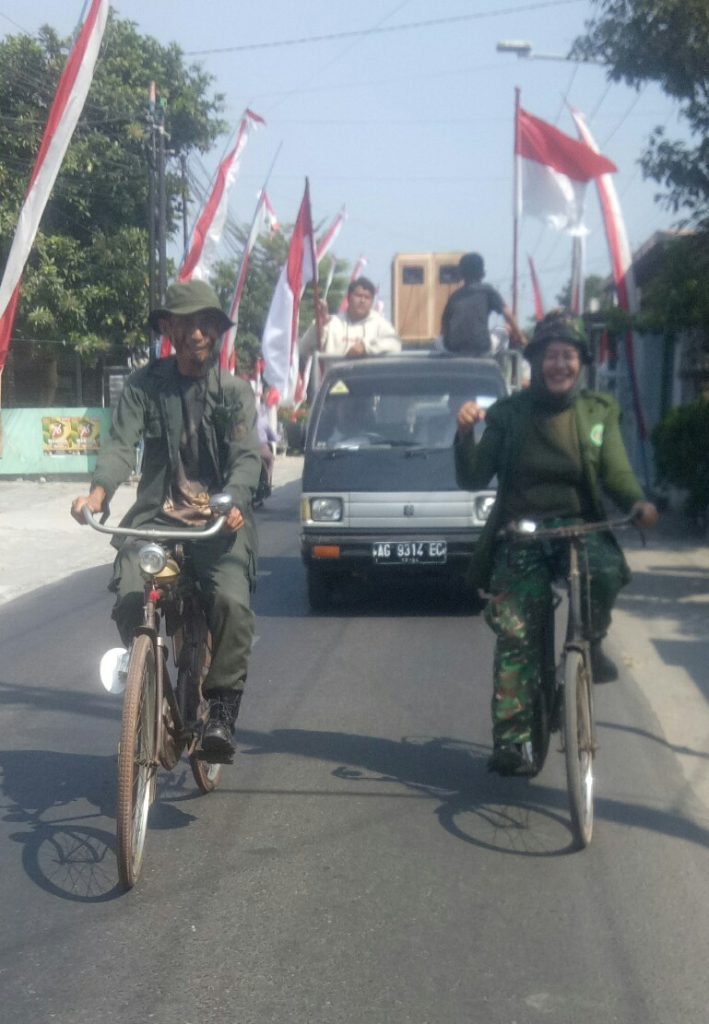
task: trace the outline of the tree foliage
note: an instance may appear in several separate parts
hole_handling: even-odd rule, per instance
[[[706,524],[707,512],[709,508],[709,401],[701,399],[693,403],[674,408],[654,430],[652,436],[657,474],[659,483],[672,485],[687,490],[685,509],[690,516]]]
[[[692,143],[668,139],[663,127],[655,128],[641,162],[645,174],[665,185],[664,201],[675,212],[683,211],[688,222],[709,229],[709,3],[705,0],[592,0],[599,14],[586,24],[586,34],[576,40],[571,54],[581,59],[591,59],[607,65],[609,78],[638,88],[648,82],[656,82],[679,103],[680,114],[692,134]]]
[[[709,338],[709,247],[706,234],[700,234],[680,237],[672,240],[666,245],[664,258],[657,273],[643,289],[642,310],[637,323],[639,329],[662,333],[700,327]]]
[[[607,287],[607,279],[599,275],[589,275],[584,280],[584,305],[587,310],[592,300],[598,300],[600,310],[612,306],[612,296]],[[564,308],[568,308],[571,300],[571,278],[557,296],[557,304]]]
[[[148,175],[146,143],[148,88],[153,79],[165,104],[168,142],[171,152],[207,151],[225,126],[219,116],[224,98],[211,92],[212,77],[195,66],[187,66],[178,47],[139,34],[134,23],[110,14],[90,93],[42,219],[41,227],[23,278],[23,290],[14,332],[16,338],[62,340],[86,354],[117,344],[138,345],[144,337],[147,312],[147,227]],[[70,47],[70,40],[60,38],[50,27],[42,28],[36,38],[21,34],[0,40],[0,196],[0,267],[6,258],[50,106]],[[168,234],[176,229],[180,200],[179,177],[168,174]]]

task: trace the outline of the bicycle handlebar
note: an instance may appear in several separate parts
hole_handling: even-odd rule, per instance
[[[517,523],[510,523],[498,533],[498,537],[512,539],[518,542],[553,539],[576,538],[588,534],[625,528],[636,524],[637,515],[631,514],[619,519],[547,528],[537,529],[536,524],[529,520],[521,520]],[[529,523],[531,528],[525,529],[520,523]]]
[[[226,520],[226,516],[220,515],[208,527],[198,528],[172,529],[168,527],[164,529],[148,528],[111,527],[105,526],[95,519],[89,507],[84,504],[82,511],[85,522],[98,532],[115,536],[136,537],[148,540],[193,540],[206,539],[214,536],[221,531]]]

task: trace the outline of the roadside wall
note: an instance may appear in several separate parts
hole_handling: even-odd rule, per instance
[[[102,437],[107,435],[111,420],[111,409],[91,407],[5,409],[0,413],[2,430],[0,437],[0,477],[74,475],[89,474],[93,471]]]

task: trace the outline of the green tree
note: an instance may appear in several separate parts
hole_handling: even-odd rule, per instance
[[[572,56],[599,61],[607,66],[609,78],[639,88],[647,82],[656,82],[679,104],[680,116],[690,130],[693,143],[668,139],[662,127],[655,128],[641,162],[645,175],[665,185],[664,201],[675,212],[683,210],[688,221],[709,230],[709,5],[706,0],[592,0],[599,14],[586,24],[586,34],[576,40],[572,49]]]
[[[584,280],[584,305],[587,310],[592,300],[598,300],[600,309],[609,308],[612,303],[612,293],[608,292],[605,278],[598,275],[589,275]],[[557,296],[557,302],[560,307],[568,308],[571,300],[571,279]]]
[[[172,153],[206,152],[226,126],[220,117],[224,97],[211,93],[213,78],[196,66],[187,66],[179,48],[139,34],[135,25],[111,12],[90,92],[42,220],[41,228],[25,272],[14,335],[17,339],[62,340],[88,357],[115,344],[130,347],[143,343],[147,313],[147,191],[146,116],[149,84],[153,79],[165,104],[168,145]],[[5,261],[53,96],[70,47],[70,40],[62,39],[49,27],[42,28],[36,38],[24,35],[6,37],[0,44],[0,172],[0,267]],[[171,172],[167,180],[169,234],[176,230],[181,201],[179,176]]]

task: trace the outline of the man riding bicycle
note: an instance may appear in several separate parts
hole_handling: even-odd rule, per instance
[[[191,546],[191,558],[202,595],[212,638],[212,660],[202,691],[209,704],[209,719],[203,732],[202,749],[206,760],[229,761],[234,752],[232,737],[246,679],[254,625],[250,602],[256,579],[257,536],[251,501],[259,479],[261,463],[253,394],[248,382],[222,373],[213,359],[220,335],[233,324],[220,307],[218,297],[209,285],[198,280],[173,284],[167,291],[165,306],[151,311],[150,326],[170,339],[176,355],[150,363],[128,376],[114,414],[109,439],[100,452],[88,495],[75,498],[70,513],[83,525],[83,507],[104,514],[117,487],[128,479],[133,469],[135,445],[144,440],[142,471],[135,501],[120,526],[153,528],[203,525],[210,517],[209,496],[227,491],[234,500],[221,535]],[[126,648],[142,618],[144,580],[136,558],[141,542],[130,540],[113,542],[119,547],[110,588],[118,595],[113,615]]]
[[[551,607],[551,586],[561,554],[541,545],[519,545],[497,538],[503,525],[528,517],[546,527],[605,519],[601,496],[602,489],[625,511],[634,512],[639,526],[649,528],[658,520],[655,506],[646,501],[629,463],[619,428],[620,409],[613,397],[581,388],[582,365],[591,363],[590,350],[575,320],[556,310],[539,322],[525,354],[531,365],[531,387],[499,401],[486,412],[473,401],[463,404],[458,414],[454,448],[458,485],[471,491],[485,487],[496,474],[498,479],[497,497],[472,560],[470,582],[490,595],[484,617],[497,635],[492,705],[493,749],[488,768],[501,774],[531,774],[534,769],[530,744],[534,701],[541,678],[544,630]],[[617,668],[601,649],[617,593],[630,579],[628,565],[612,533],[597,533],[586,538],[590,579],[591,659],[594,678],[601,683],[617,678]],[[479,443],[475,440],[473,427],[484,419],[487,427]]]

